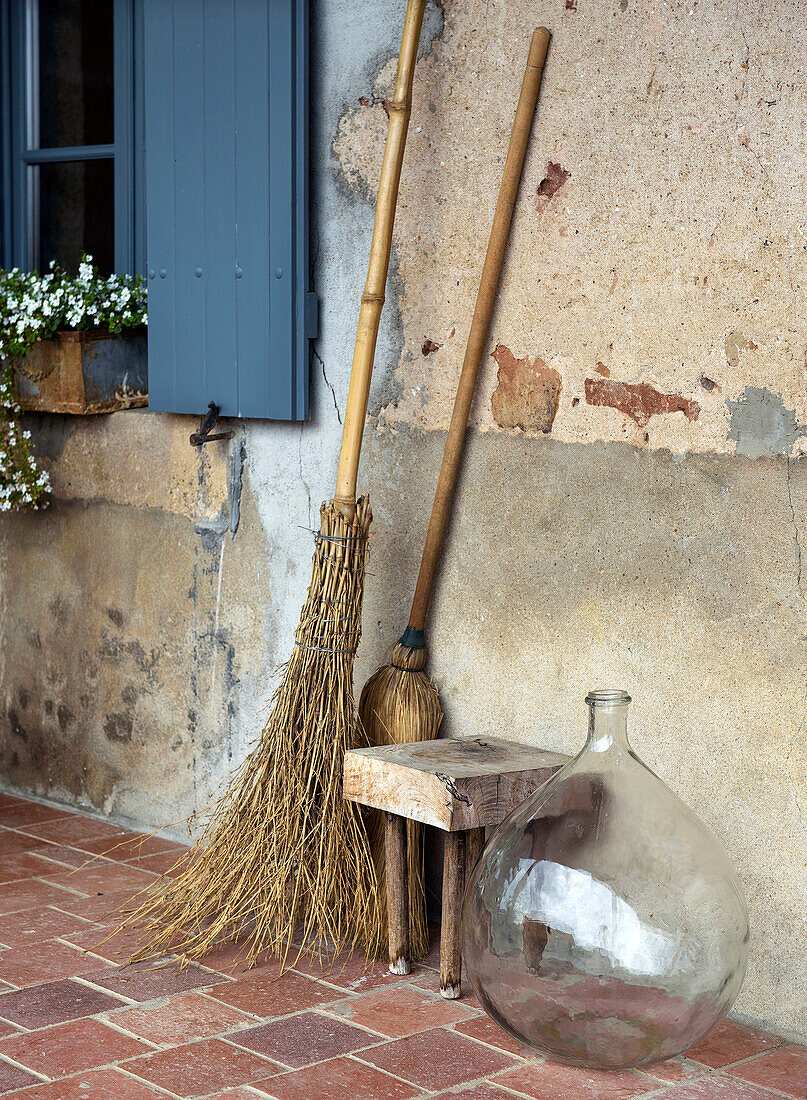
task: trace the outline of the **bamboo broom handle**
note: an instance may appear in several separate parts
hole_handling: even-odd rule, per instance
[[[550,39],[550,32],[541,26],[533,33],[484,264],[439,477],[407,631],[410,641],[422,641],[408,632],[423,632],[432,593],[438,560],[448,519],[478,374],[487,337],[515,203]]]
[[[408,0],[393,96],[389,106],[389,124],[379,183],[367,277],[361,302],[343,431],[334,503],[347,520],[354,516],[358,467],[376,344],[386,285],[399,183],[411,110],[413,77],[426,0]]]

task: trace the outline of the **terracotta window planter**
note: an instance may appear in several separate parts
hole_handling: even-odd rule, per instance
[[[57,332],[56,339],[38,341],[25,356],[13,361],[18,399],[25,410],[87,415],[148,405],[146,326],[142,326],[117,335],[102,331],[83,330]]]

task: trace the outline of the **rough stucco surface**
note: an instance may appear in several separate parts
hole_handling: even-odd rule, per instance
[[[498,735],[569,753],[582,747],[586,730],[585,692],[591,685],[625,685],[632,692],[631,737],[638,754],[716,831],[731,855],[748,895],[753,939],[750,969],[737,1011],[803,1035],[807,1031],[805,938],[807,934],[807,753],[805,743],[804,581],[799,573],[807,517],[807,465],[783,459],[752,463],[724,456],[679,457],[603,443],[583,447],[485,434],[472,438],[429,631],[432,668],[446,712],[445,735]],[[429,504],[429,485],[412,486],[412,455],[423,468],[437,468],[444,440],[442,434],[401,431],[372,437],[367,458],[375,507],[374,573],[410,579],[397,589],[384,582],[368,585],[359,683],[373,669],[405,621]],[[413,539],[399,536],[405,524]]]
[[[531,28],[542,21],[554,31],[532,146],[529,151],[491,345],[504,344],[516,358],[538,357],[562,376],[563,389],[552,435],[564,441],[616,440],[677,451],[743,452],[743,410],[764,437],[764,453],[798,453],[807,415],[807,307],[802,289],[807,251],[807,32],[799,0],[765,6],[729,0],[701,3],[654,0],[582,0],[571,10],[558,0],[519,5],[507,0],[445,0],[445,31],[417,71],[410,147],[396,233],[404,336],[396,374],[398,394],[379,409],[379,424],[445,427],[450,415],[454,370],[462,356]],[[356,105],[342,119],[335,149],[348,179],[363,192],[375,187],[386,121],[380,100],[388,93],[393,69],[382,67],[374,100]],[[699,415],[653,414],[646,423],[586,401],[586,384],[600,362],[617,383],[637,384],[698,404]],[[795,430],[760,424],[756,408],[737,407],[747,387],[765,387],[788,412]],[[483,430],[498,429],[491,402],[497,366],[487,359],[473,421]],[[420,351],[425,338],[441,346],[426,360]]]
[[[801,5],[598,3],[469,1],[428,8],[360,485],[372,492],[375,514],[357,688],[384,658],[405,624],[529,32],[534,22],[548,24],[555,39],[476,408],[464,475],[429,627],[432,666],[446,710],[447,734],[495,733],[574,753],[585,735],[584,692],[594,683],[626,686],[633,695],[633,740],[642,757],[719,833],[739,871],[749,897],[753,934],[751,969],[737,1011],[805,1039],[807,892],[803,539],[807,520],[807,469],[797,458],[807,417],[804,388],[804,30]],[[154,828],[204,806],[262,728],[278,664],[286,659],[310,572],[310,529],[333,486],[357,311],[369,245],[373,191],[403,10],[401,0],[318,0],[312,6],[313,269],[322,315],[312,368],[312,417],[305,425],[245,422],[232,442],[197,453],[186,443],[193,421],[136,411],[88,419],[43,416],[31,424],[57,493],[49,513],[0,518],[0,765],[7,784]],[[490,406],[502,365],[507,378],[496,404],[514,428],[500,428]]]

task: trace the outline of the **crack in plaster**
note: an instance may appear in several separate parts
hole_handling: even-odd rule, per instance
[[[338,422],[341,426],[342,422],[341,415],[337,400],[335,388],[328,378],[326,373],[325,364],[316,347],[312,345],[312,351],[314,357],[320,365],[322,376],[331,394],[335,411],[337,416]]]

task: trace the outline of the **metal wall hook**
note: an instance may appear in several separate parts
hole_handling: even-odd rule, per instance
[[[210,401],[207,414],[201,418],[198,431],[190,434],[190,442],[192,446],[198,447],[212,441],[230,439],[235,435],[233,431],[210,434],[212,429],[217,423],[219,416],[218,406]]]

